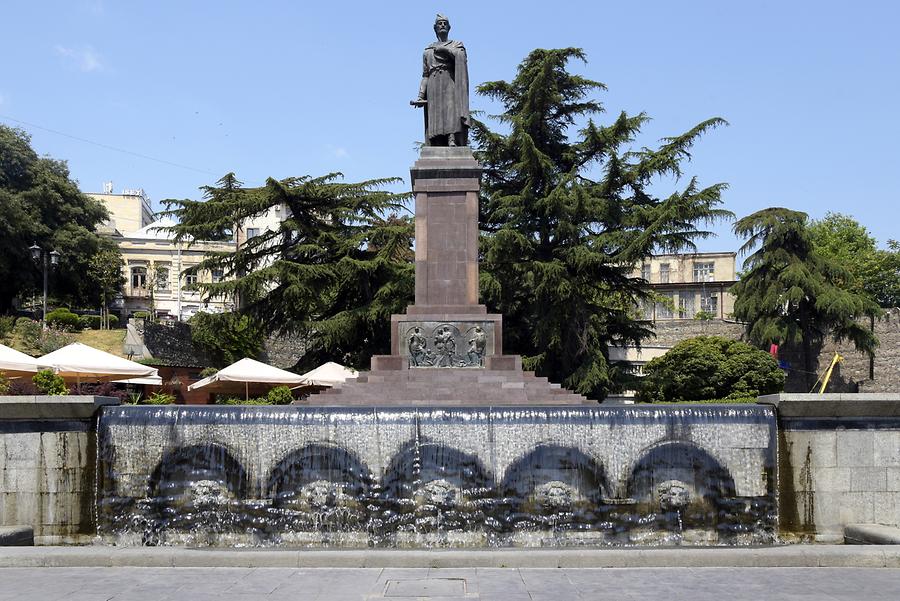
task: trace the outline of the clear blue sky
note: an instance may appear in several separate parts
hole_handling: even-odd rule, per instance
[[[143,187],[153,199],[197,197],[197,188],[232,170],[249,185],[267,178],[342,171],[350,181],[387,175],[406,178],[422,133],[421,115],[407,105],[418,89],[422,48],[433,40],[432,23],[437,10],[451,17],[453,37],[467,44],[471,84],[512,77],[519,62],[534,47],[579,46],[586,50],[590,62],[571,69],[609,85],[602,97],[609,119],[620,111],[646,111],[653,119],[640,143],[651,144],[711,116],[722,116],[732,125],[709,134],[697,148],[687,174],[696,174],[702,183],[728,182],[724,205],[739,216],[774,204],[805,211],[816,219],[830,210],[851,214],[881,242],[900,237],[900,148],[900,45],[897,40],[900,4],[893,1],[707,2],[464,2],[131,2],[76,0],[51,2],[9,0],[3,4],[4,33],[0,40],[0,121],[29,130],[37,152],[66,160],[84,191],[98,191],[110,179],[117,189]],[[718,238],[700,243],[701,250],[737,250],[729,224],[721,224]],[[34,125],[189,167],[182,168],[78,141]],[[497,109],[474,96],[472,109]]]

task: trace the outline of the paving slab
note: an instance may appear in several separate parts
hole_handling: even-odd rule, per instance
[[[0,567],[93,567],[192,568],[372,568],[372,583],[378,579],[377,569],[386,568],[529,568],[748,567],[900,567],[900,545],[789,545],[774,547],[740,548],[532,549],[410,550],[346,550],[204,549],[172,547],[111,547],[98,545],[79,547],[0,547]]]
[[[387,579],[389,569],[199,568],[148,568],[108,567],[102,568],[0,568],[0,601],[110,601],[188,599],[195,601],[344,601],[408,600],[425,601],[468,601],[515,600],[539,601],[598,600],[635,601],[652,600],[737,601],[764,599],[771,601],[805,600],[830,601],[877,599],[896,599],[900,584],[900,569],[838,568],[570,568],[552,570],[523,568],[461,570],[459,578],[431,577],[442,570],[423,568],[392,572],[396,580]],[[243,592],[222,591],[221,584],[257,583],[267,581],[308,585],[283,590]],[[553,590],[551,585],[570,583],[568,588]],[[103,583],[103,591],[93,590],[91,584]],[[372,584],[378,582],[387,586],[373,590]],[[512,582],[521,586],[508,588]]]

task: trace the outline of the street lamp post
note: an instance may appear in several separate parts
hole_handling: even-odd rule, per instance
[[[48,265],[54,267],[58,264],[60,254],[55,250],[48,252],[45,251],[35,243],[35,244],[29,247],[33,260],[38,261],[42,261],[43,275],[43,305],[42,324],[45,328],[46,326],[48,291]]]

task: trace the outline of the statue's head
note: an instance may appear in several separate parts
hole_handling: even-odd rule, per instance
[[[437,35],[448,34],[450,30],[450,23],[448,18],[442,14],[438,13],[434,25],[434,30]]]

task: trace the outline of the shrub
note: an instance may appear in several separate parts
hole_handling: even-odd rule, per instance
[[[145,319],[145,320],[149,318],[149,312],[145,311],[137,311],[133,313],[133,318],[136,319]]]
[[[100,315],[81,315],[79,318],[81,325],[82,329],[88,329],[99,330],[101,327],[102,320]]]
[[[270,404],[279,405],[284,405],[289,404],[294,400],[292,392],[288,386],[277,386],[269,391],[267,395],[267,399]]]
[[[266,398],[252,398],[248,399],[240,398],[228,398],[226,399],[220,399],[216,401],[216,404],[225,405],[271,405],[270,401]]]
[[[0,338],[4,338],[10,334],[13,330],[15,325],[16,319],[14,316],[0,316]]]
[[[41,394],[48,395],[59,396],[68,394],[68,390],[63,379],[51,370],[47,369],[38,372],[33,376],[32,380],[38,390]]]
[[[715,336],[700,336],[679,342],[664,355],[649,362],[644,369],[644,376],[638,395],[638,401],[692,401],[709,399],[744,398],[780,392],[784,385],[785,375],[771,355],[742,342]]]
[[[115,315],[111,314],[109,315],[108,316],[108,320],[109,328],[112,329],[117,328],[119,324],[119,318]]]
[[[61,330],[72,332],[77,331],[81,328],[81,322],[79,316],[73,313],[69,309],[63,308],[58,308],[46,314],[46,322],[49,327],[55,327]]]
[[[159,405],[166,405],[175,403],[176,399],[174,395],[163,392],[154,392],[142,402],[146,404]]]
[[[10,385],[10,381],[3,372],[0,372],[0,395],[9,395],[11,387]]]
[[[221,367],[232,363],[245,357],[256,358],[262,350],[263,332],[251,318],[231,313],[220,314],[198,313],[190,321],[192,342],[210,357],[215,364]]]
[[[63,331],[51,327],[41,332],[37,345],[37,349],[42,355],[52,352],[72,343],[73,339],[72,335]]]
[[[206,378],[215,374],[219,371],[218,368],[212,367],[208,367],[201,370],[199,374],[201,378]]]
[[[42,328],[40,322],[27,318],[23,317],[16,320],[14,329],[14,333],[20,338],[25,349],[30,350],[38,350],[40,346],[40,341],[42,333]]]
[[[129,400],[129,394],[122,384],[118,384],[110,382],[98,383],[82,384],[80,393],[87,395],[113,397],[118,399],[121,405]]]

